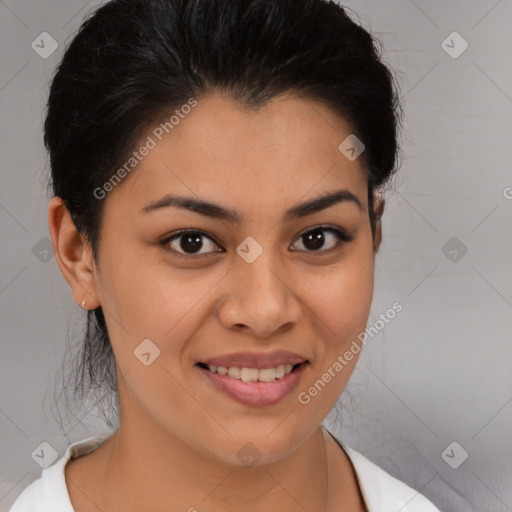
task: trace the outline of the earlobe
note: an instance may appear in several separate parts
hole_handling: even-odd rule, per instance
[[[100,305],[97,297],[92,269],[93,263],[92,250],[82,234],[78,232],[69,212],[61,198],[56,196],[51,199],[48,209],[48,221],[54,254],[58,265],[63,275],[70,286],[75,302],[82,307],[83,301],[86,301],[87,309],[94,309]]]

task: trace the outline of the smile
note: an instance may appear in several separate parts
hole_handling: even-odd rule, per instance
[[[238,402],[250,406],[263,406],[276,404],[288,396],[298,385],[301,377],[309,364],[308,360],[294,365],[289,364],[266,368],[255,368],[231,366],[227,367],[210,365],[199,363],[195,365],[214,387]]]

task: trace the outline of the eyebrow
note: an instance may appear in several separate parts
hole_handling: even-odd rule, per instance
[[[156,201],[151,202],[144,206],[140,211],[145,212],[151,212],[162,208],[173,207],[183,208],[202,215],[216,219],[239,223],[243,222],[243,216],[234,210],[209,201],[196,199],[191,197],[183,197],[167,195]],[[363,208],[359,198],[347,189],[343,189],[337,191],[325,194],[313,199],[292,207],[286,211],[283,217],[284,221],[289,221],[307,216],[318,212],[340,203],[348,203],[355,204],[361,212]]]

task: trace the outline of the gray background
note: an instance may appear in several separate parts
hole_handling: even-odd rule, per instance
[[[398,71],[405,108],[404,151],[406,156],[394,194],[388,195],[382,248],[376,259],[375,292],[369,326],[397,300],[404,308],[376,337],[370,338],[337,412],[331,413],[325,422],[350,445],[427,496],[445,511],[512,511],[512,339],[512,280],[510,266],[512,247],[512,184],[511,162],[512,132],[512,1],[364,0],[346,3],[359,14],[361,23],[384,42],[384,60]],[[65,46],[95,2],[72,0],[0,0],[0,100],[2,121],[0,125],[0,238],[2,246],[0,262],[1,367],[0,372],[0,510],[7,510],[22,490],[42,472],[30,455],[43,440],[50,443],[62,457],[67,445],[106,428],[94,408],[84,405],[83,412],[55,417],[51,402],[68,337],[79,343],[84,313],[78,309],[50,251],[47,221],[48,198],[45,187],[46,156],[43,150],[41,125],[49,80]],[[48,59],[41,58],[30,45],[45,30],[60,44]],[[461,49],[461,41],[453,36],[441,45],[454,30],[470,44],[466,51],[455,59],[443,48],[448,45],[453,53]],[[460,463],[465,452],[470,456],[454,470],[440,454],[454,441],[459,444],[449,453],[452,465]]]

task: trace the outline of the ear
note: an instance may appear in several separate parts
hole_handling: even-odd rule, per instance
[[[86,302],[85,309],[96,309],[100,304],[96,292],[93,273],[94,263],[91,246],[82,235],[78,232],[69,212],[61,198],[56,196],[51,199],[48,209],[48,221],[54,254],[58,265],[63,275],[71,288],[74,299],[82,308],[84,298]]]
[[[376,219],[375,233],[374,242],[374,252],[377,253],[380,247],[382,240],[382,216],[384,212],[385,200],[382,194],[376,191],[374,198],[374,208]]]

